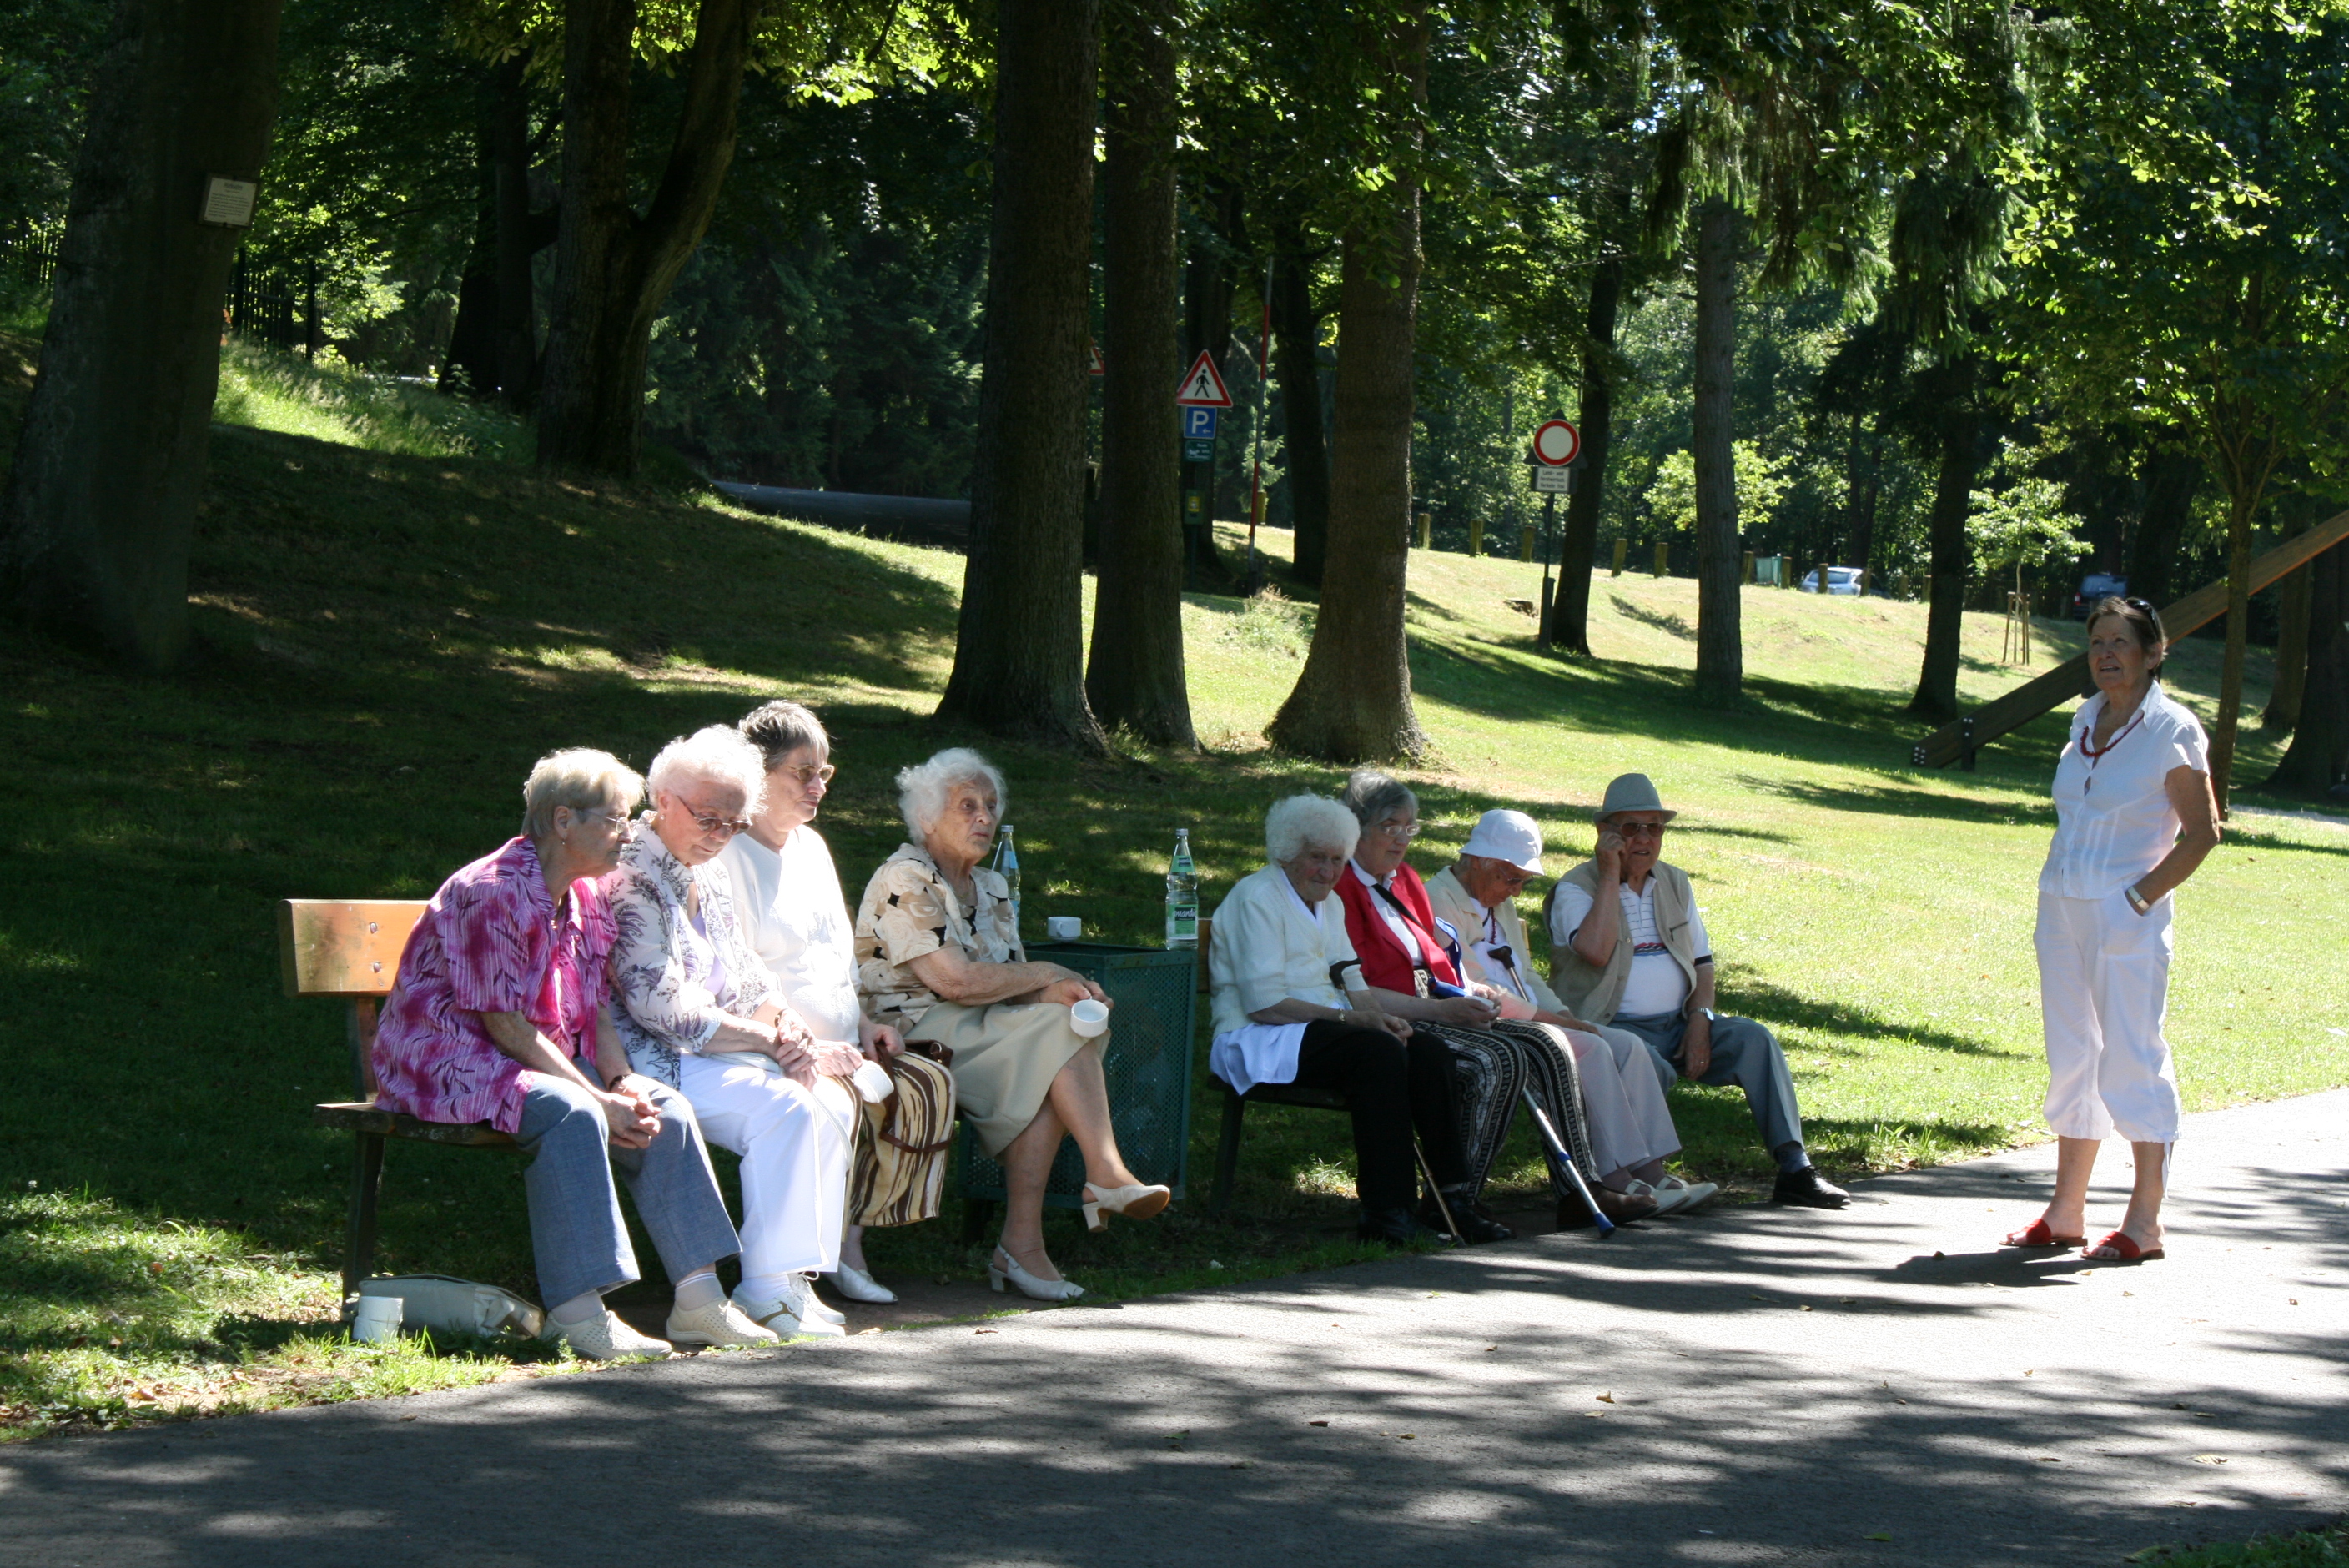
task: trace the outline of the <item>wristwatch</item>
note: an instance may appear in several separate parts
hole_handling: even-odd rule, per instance
[[[2149,913],[2150,903],[2140,894],[2135,883],[2124,887],[2124,897],[2137,915],[2144,916]]]
[[[1701,1007],[1696,1010],[1698,1015],[1702,1016],[1710,1026],[1717,1023],[1718,1016],[1714,1009],[1708,1007]]]

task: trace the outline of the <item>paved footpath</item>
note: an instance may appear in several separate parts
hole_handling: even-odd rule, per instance
[[[2112,1563],[2150,1542],[2217,1541],[2326,1522],[2349,1510],[2349,1091],[2195,1117],[2178,1164],[2171,1257],[2131,1269],[1995,1251],[1995,1235],[2035,1212],[2052,1149],[1870,1181],[1840,1215],[1746,1208],[1599,1242],[1573,1233],[1218,1291],[649,1367],[0,1449],[0,1564],[628,1563],[832,1563],[1122,1564]],[[2112,1145],[2093,1214],[2116,1220],[2127,1170]]]

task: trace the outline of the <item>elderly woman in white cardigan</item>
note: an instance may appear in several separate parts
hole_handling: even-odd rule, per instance
[[[784,1336],[843,1335],[844,1317],[814,1295],[813,1276],[838,1268],[855,1102],[846,1081],[863,1059],[854,1045],[817,1039],[783,1005],[781,988],[744,937],[728,871],[716,858],[760,807],[766,771],[760,750],[732,727],[713,726],[670,743],[655,758],[647,777],[655,809],[643,821],[605,885],[619,932],[611,965],[618,1028],[634,1068],[684,1093],[709,1141],[742,1155],[742,1278],[732,1297],[744,1316]]]
[[[1665,1171],[1663,1161],[1681,1149],[1661,1084],[1651,1068],[1645,1044],[1630,1031],[1603,1027],[1575,1016],[1545,982],[1532,960],[1524,923],[1514,901],[1530,878],[1542,872],[1543,834],[1532,817],[1515,810],[1493,809],[1481,817],[1456,861],[1427,882],[1427,895],[1437,919],[1451,925],[1460,936],[1462,976],[1489,987],[1500,1000],[1502,1018],[1537,1026],[1574,1052],[1597,1181],[1605,1191],[1633,1200],[1652,1199],[1656,1214],[1689,1213],[1716,1195],[1713,1182],[1689,1182]]]
[[[1347,807],[1325,798],[1301,794],[1278,802],[1267,815],[1266,840],[1270,863],[1239,882],[1214,913],[1210,972],[1214,1024],[1210,1064],[1216,1076],[1243,1095],[1260,1083],[1295,1084],[1337,1091],[1346,1101],[1354,1125],[1361,1238],[1405,1244],[1434,1235],[1415,1214],[1414,1128],[1434,1183],[1446,1191],[1464,1185],[1450,1053],[1444,1042],[1377,1008],[1361,979],[1341,906],[1330,897],[1357,843],[1361,826]]]

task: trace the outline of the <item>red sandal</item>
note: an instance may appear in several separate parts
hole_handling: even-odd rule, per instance
[[[2084,1248],[2082,1255],[2086,1262],[2132,1264],[2163,1259],[2166,1255],[2165,1248],[2159,1246],[2142,1250],[2137,1243],[2121,1231],[2116,1230],[2103,1238],[2092,1248]],[[2094,1255],[2096,1252],[2109,1249],[2117,1255],[2101,1259]]]
[[[2084,1236],[2055,1236],[2044,1215],[2023,1231],[2011,1233],[1999,1243],[2003,1247],[2024,1248],[2066,1247],[2084,1243]]]

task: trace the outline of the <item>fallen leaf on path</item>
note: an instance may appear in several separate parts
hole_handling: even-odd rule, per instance
[[[999,1330],[989,1328],[978,1328],[973,1331],[974,1335],[988,1335],[999,1333]]]
[[[1309,1419],[1307,1424],[1310,1426],[1325,1428],[1330,1425],[1330,1418],[1325,1418]]]
[[[2198,1454],[2192,1456],[2194,1462],[2214,1465],[2221,1465],[2229,1462],[2229,1456],[2214,1454]]]
[[[1873,1532],[1864,1538],[1869,1541],[1889,1542],[1893,1537],[1888,1532]]]
[[[1596,1398],[1599,1402],[1611,1404],[1615,1402],[1614,1396],[1609,1391],[1599,1394]]]

